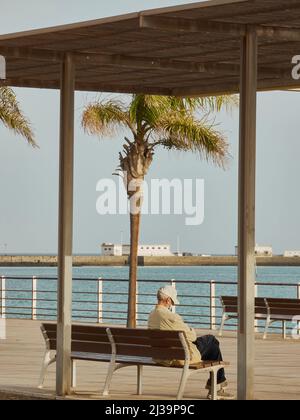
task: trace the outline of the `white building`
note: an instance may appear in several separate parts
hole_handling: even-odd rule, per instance
[[[272,257],[273,255],[273,248],[270,246],[258,246],[258,244],[255,248],[255,255],[261,257]]]
[[[122,256],[123,254],[122,249],[122,245],[115,244],[109,243],[103,243],[101,247],[102,249],[102,255],[105,256]]]
[[[272,246],[262,246],[256,245],[255,250],[255,255],[259,257],[272,257],[273,255],[273,250]],[[238,246],[236,246],[236,255],[238,255]]]
[[[138,256],[145,257],[157,256],[160,257],[166,256],[170,256],[174,255],[171,250],[171,246],[168,244],[153,244],[151,245],[139,245],[138,250]],[[106,243],[102,243],[102,255],[107,256],[130,256],[130,245],[125,245]]]
[[[291,258],[296,257],[300,257],[300,251],[285,251],[284,253],[284,257]]]

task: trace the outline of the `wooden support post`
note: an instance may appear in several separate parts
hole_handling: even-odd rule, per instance
[[[239,258],[238,281],[239,309],[238,348],[238,400],[254,400],[254,372],[255,350],[254,312],[255,296],[255,210],[256,164],[256,114],[257,92],[257,35],[255,29],[248,27],[246,35],[242,38],[241,49],[241,76],[240,99],[240,145],[239,168]]]
[[[59,191],[59,241],[58,264],[58,296],[57,343],[56,386],[56,391],[59,396],[69,395],[71,391],[71,335],[72,313],[72,256],[73,234],[73,177],[74,155],[74,97],[75,75],[75,67],[72,54],[66,53],[62,64],[61,83],[61,103],[60,126],[60,168]]]

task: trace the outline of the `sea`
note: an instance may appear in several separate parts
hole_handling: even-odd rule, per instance
[[[173,281],[175,282],[181,304],[177,309],[178,313],[189,323],[196,328],[210,328],[212,323],[217,328],[220,322],[222,311],[219,299],[221,295],[237,295],[237,267],[191,267],[138,267],[138,325],[146,325],[148,315],[155,304],[155,296],[158,288]],[[94,323],[98,322],[124,324],[126,320],[127,308],[129,267],[75,267],[73,271],[73,317],[75,321]],[[36,308],[33,316],[41,320],[55,320],[56,314],[57,269],[53,267],[0,267],[0,277],[6,278],[5,285],[5,294],[0,295],[0,313],[8,318],[32,318],[32,298],[36,298]],[[300,267],[257,267],[257,296],[268,297],[300,298]],[[37,279],[37,292],[34,296],[32,291],[33,277]],[[228,326],[231,330],[236,327],[234,319]],[[214,320],[211,319],[212,309],[215,309]],[[99,289],[99,278],[104,279]]]

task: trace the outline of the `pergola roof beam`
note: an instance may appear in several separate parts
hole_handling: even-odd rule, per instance
[[[240,37],[245,35],[248,27],[252,25],[231,23],[227,22],[218,22],[214,21],[206,22],[202,22],[198,20],[179,18],[156,16],[146,16],[142,14],[140,16],[140,27],[143,28],[153,29],[162,31],[199,33],[223,33],[232,36]],[[273,26],[253,25],[255,27],[257,35],[263,37],[274,39],[279,39],[289,41],[300,41],[300,28],[286,28],[278,26]]]
[[[207,33],[213,32],[216,33],[225,33],[229,35],[238,36],[243,36],[246,32],[245,25],[235,24],[230,23],[212,22],[201,22],[197,20],[181,18],[156,16],[146,16],[142,14],[140,16],[140,27],[145,28],[159,30],[169,32],[181,32],[200,33],[198,32]]]

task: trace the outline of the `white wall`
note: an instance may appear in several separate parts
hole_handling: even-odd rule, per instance
[[[284,257],[300,257],[300,251],[287,251],[284,253]]]
[[[113,256],[114,254],[114,245],[112,244],[103,244],[102,247],[102,255],[107,256]]]
[[[273,251],[272,247],[270,247],[256,246],[255,251],[256,255],[261,256],[271,256],[273,255]]]
[[[121,245],[111,244],[103,244],[102,247],[102,255],[107,256],[122,256],[122,247]]]
[[[138,251],[138,256],[171,256],[173,255],[171,251],[171,246],[167,244],[157,244],[155,245],[140,245]],[[130,256],[130,247],[129,245],[107,244],[102,244],[102,255],[107,256]]]
[[[255,248],[255,252],[257,256],[273,256],[273,248],[269,246],[258,246],[258,244]],[[236,255],[238,255],[239,248],[237,246],[235,247]]]
[[[139,248],[139,256],[169,256],[173,255],[170,248],[170,245],[166,245],[162,244],[160,245],[140,245]]]

